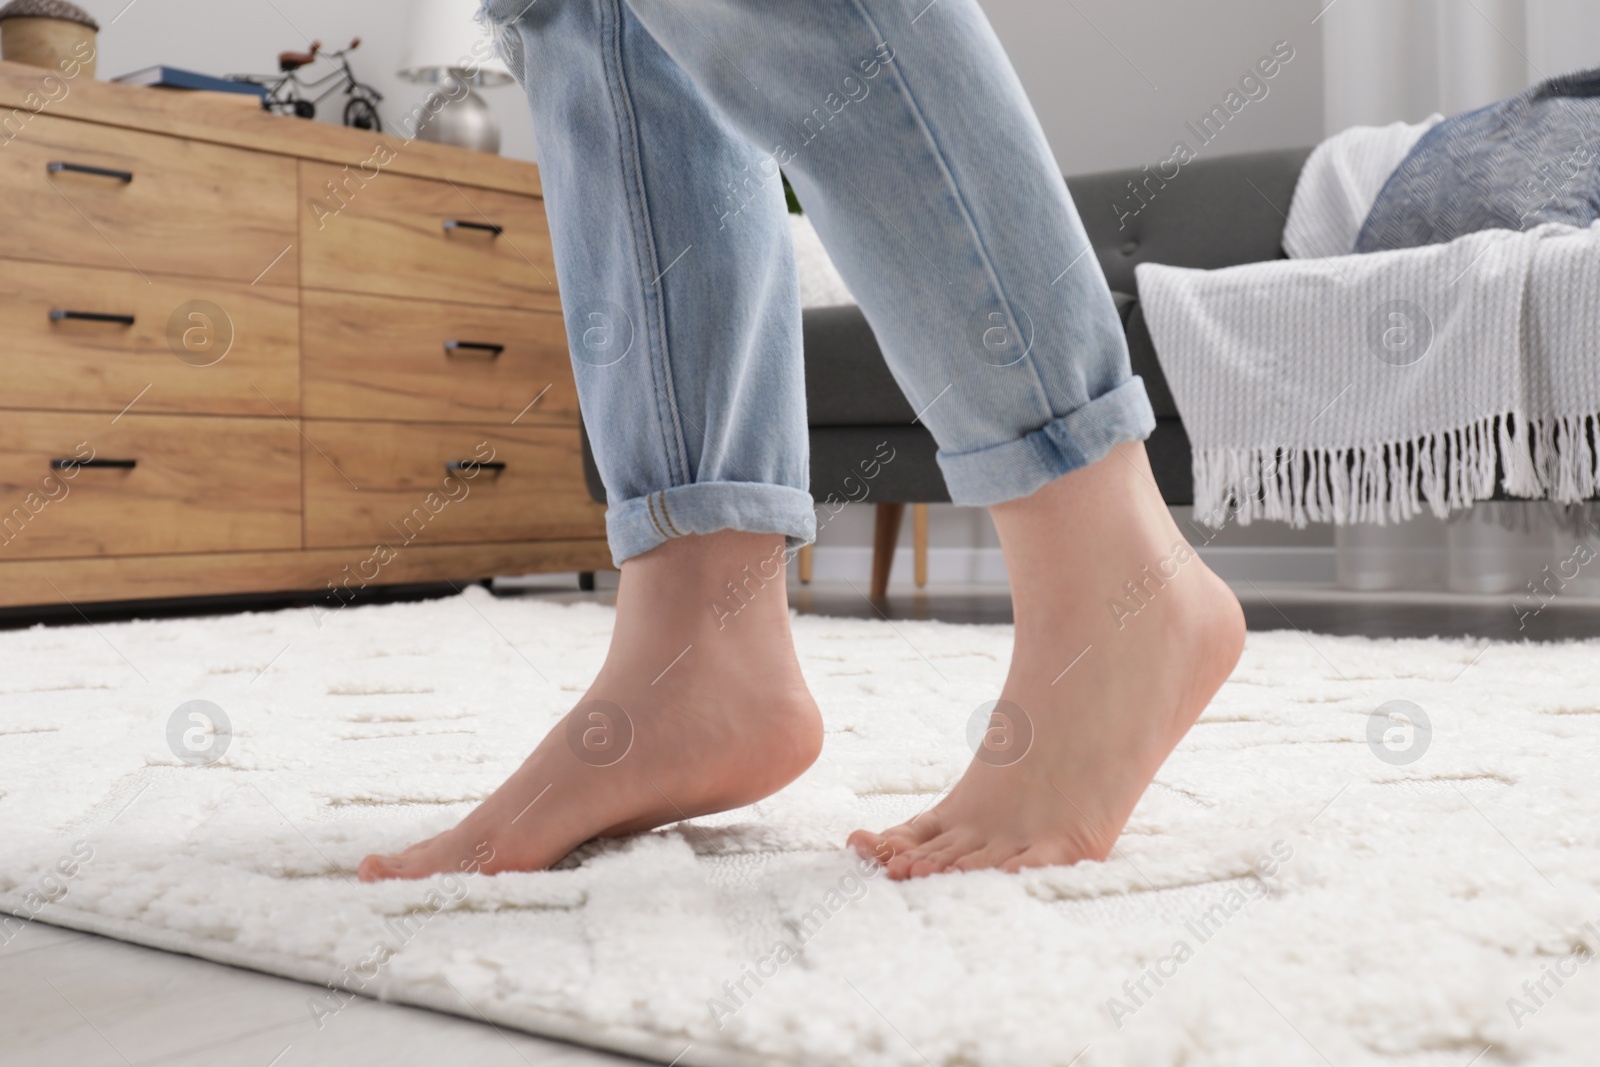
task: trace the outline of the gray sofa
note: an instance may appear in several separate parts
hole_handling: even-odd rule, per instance
[[[1189,445],[1138,304],[1134,268],[1143,261],[1208,269],[1282,258],[1281,239],[1295,185],[1310,148],[1196,159],[1165,183],[1141,170],[1118,171],[1066,179],[1125,323],[1133,371],[1145,380],[1158,421],[1147,447],[1162,494],[1171,505],[1192,503]],[[858,474],[859,462],[886,439],[895,450],[895,462],[883,465],[871,484],[871,501],[886,504],[947,502],[949,497],[935,459],[936,445],[894,383],[864,316],[854,306],[808,309],[802,316],[811,454],[811,491],[818,500],[849,498],[845,478]],[[585,469],[591,496],[602,503],[606,497],[585,436],[583,443]],[[1123,215],[1136,205],[1129,183],[1140,184],[1146,204],[1135,214]]]

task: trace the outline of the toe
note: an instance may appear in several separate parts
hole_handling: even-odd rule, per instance
[[[888,872],[893,879],[922,877],[942,869],[933,862],[934,857],[945,851],[953,839],[951,834],[937,836],[923,843],[897,853],[887,865]]]
[[[361,881],[368,882],[404,877],[403,870],[445,835],[441,834],[412,843],[397,854],[372,854],[365,857],[358,867],[357,876]]]
[[[927,854],[922,846],[913,846],[894,853],[885,865],[887,873],[892,880],[901,880],[917,876],[915,872],[919,864],[926,865]]]
[[[1068,864],[1075,861],[1065,847],[1051,844],[1032,846],[1020,852],[1000,865],[1000,869],[1012,873],[1028,868],[1041,867]]]
[[[951,831],[939,835],[905,854],[903,868],[906,877],[914,878],[923,877],[944,871],[952,860],[976,848],[978,841],[969,833]]]
[[[918,877],[924,874],[941,873],[952,869],[955,862],[963,857],[980,852],[986,842],[980,837],[970,833],[948,833],[923,846],[924,859],[914,865],[913,876]]]
[[[847,844],[862,858],[876,861],[885,865],[894,854],[894,850],[883,835],[864,830],[858,830],[849,837]]]
[[[441,869],[436,862],[430,862],[430,851],[414,846],[397,855],[370,855],[363,859],[358,869],[358,876],[362,881],[369,882],[398,879],[402,880],[426,878]]]
[[[893,853],[884,866],[888,877],[892,880],[903,880],[910,877],[910,870],[913,862],[913,858],[910,852]]]
[[[948,867],[953,871],[974,871],[999,868],[1009,860],[1025,851],[1027,846],[1010,842],[990,842],[980,848],[954,859]]]
[[[893,878],[898,860],[939,835],[940,822],[937,812],[929,811],[911,820],[878,834],[863,830],[855,832],[849,839],[850,845],[861,855],[875,860],[889,869]]]
[[[358,867],[357,874],[360,881],[369,883],[397,877],[394,872],[399,861],[398,857],[373,854],[363,858]]]

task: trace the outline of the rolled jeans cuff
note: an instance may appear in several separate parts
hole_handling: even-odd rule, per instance
[[[639,496],[607,507],[607,533],[615,564],[620,566],[625,560],[648,551],[671,539],[690,534],[707,534],[726,529],[784,535],[791,549],[815,540],[816,522],[811,493],[791,487],[764,483],[708,482],[680,486]]]
[[[1060,417],[1018,439],[999,445],[954,455],[941,450],[937,457],[953,503],[966,506],[985,506],[1025,497],[1065,474],[1105,458],[1116,444],[1147,439],[1155,427],[1155,416],[1141,377],[1133,376],[1124,383],[1069,414]]]

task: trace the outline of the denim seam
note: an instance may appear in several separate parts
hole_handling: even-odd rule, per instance
[[[654,493],[646,494],[645,501],[648,515],[652,524],[658,533],[665,539],[671,539],[672,535],[664,529],[655,511],[654,497]]]
[[[949,191],[956,201],[992,286],[993,292],[1004,308],[1014,337],[1022,337],[1011,303],[1004,290],[993,264],[992,258],[974,220],[941,146],[929,127],[916,96],[897,63],[884,64],[904,92],[909,110],[933,153],[946,180]],[[1040,403],[1047,421],[1057,418],[1036,364],[1029,360],[1029,368],[1036,398]],[[861,0],[849,0],[878,41],[887,41]]]
[[[680,484],[690,481],[686,445],[679,420],[672,386],[670,354],[667,345],[663,289],[659,288],[653,300],[650,290],[660,280],[644,281],[647,271],[657,265],[655,242],[639,152],[639,132],[626,79],[622,51],[624,20],[621,0],[601,0],[600,6],[612,16],[612,39],[609,51],[610,63],[602,63],[618,117],[619,135],[619,170],[632,185],[631,212],[634,216],[634,252],[641,282],[641,298],[651,325],[652,368],[657,381],[658,418],[663,424],[664,450],[668,456],[668,464],[679,469],[668,477]]]
[[[660,499],[660,508],[662,517],[672,536],[684,536],[684,532],[678,528],[671,518],[668,508],[667,501],[667,496],[665,491],[661,491],[659,495]]]

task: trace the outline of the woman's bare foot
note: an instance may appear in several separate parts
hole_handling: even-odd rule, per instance
[[[412,846],[396,856],[367,856],[358,869],[363,881],[424,877],[437,872],[535,870],[547,867],[590,838],[639,832],[690,817],[746,805],[774,793],[806,770],[820,753],[823,725],[797,664],[789,626],[782,537],[723,531],[710,535],[681,537],[624,563],[618,593],[616,625],[607,659],[585,697],[509,779],[453,829]]]
[[[1014,657],[984,744],[955,788],[929,811],[881,835],[859,830],[849,841],[860,853],[883,860],[892,879],[914,877],[950,870],[1016,869],[1105,858],[1158,769],[1232,671],[1242,650],[1245,631],[1241,609],[1228,587],[1205,566],[1179,533],[1158,493],[1142,445],[1135,444],[1057,480],[1029,497],[991,508],[1011,575],[1016,626]]]

